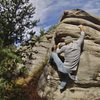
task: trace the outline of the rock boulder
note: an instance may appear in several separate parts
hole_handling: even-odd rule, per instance
[[[69,87],[62,93],[61,94],[58,88],[59,83],[60,83],[58,74],[56,70],[54,70],[52,66],[48,63],[44,69],[44,71],[42,74],[38,83],[38,92],[41,97],[47,96],[48,100],[88,100],[100,100],[100,60],[100,17],[97,17],[86,12],[82,10],[78,9],[73,9],[75,10],[68,10],[64,11],[64,13],[60,21],[60,22],[55,29],[51,30],[48,34],[47,32],[47,39],[52,42],[51,43],[53,46],[53,43],[57,44],[60,42],[64,42],[64,40],[66,36],[70,36],[76,40],[80,35],[80,31],[77,25],[83,24],[84,25],[85,37],[83,51],[81,56],[80,61],[78,72],[77,74],[78,78],[78,82]],[[55,42],[54,40],[55,37]],[[50,52],[49,53],[50,55]]]

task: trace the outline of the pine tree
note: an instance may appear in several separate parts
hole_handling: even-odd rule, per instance
[[[36,27],[36,23],[37,25],[38,20],[33,20],[33,16],[35,12],[35,7],[31,6],[33,5],[29,3],[29,0],[0,0],[0,33],[1,31],[0,35],[0,39],[4,40],[3,41],[3,46],[9,45],[15,43],[13,42],[18,40],[22,41],[23,35],[27,33],[27,34],[31,33],[32,35],[32,30],[35,25]],[[29,30],[31,31],[26,31]]]
[[[14,42],[18,40],[23,41],[23,35],[26,34],[34,34],[33,29],[36,25],[38,21],[37,20],[33,20],[33,16],[35,12],[35,7],[32,7],[32,4],[29,3],[29,0],[0,0],[0,92],[1,90],[0,95],[0,100],[3,98],[2,100],[4,100],[4,99],[6,88],[9,86],[7,85],[13,82],[11,81],[15,79],[17,75],[16,74],[17,63],[21,62],[21,57],[15,52],[15,48],[13,46]]]

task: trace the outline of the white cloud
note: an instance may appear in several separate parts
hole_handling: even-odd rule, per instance
[[[72,9],[79,8],[86,10],[86,11],[100,15],[100,9],[99,4],[100,6],[100,1],[98,0],[30,0],[30,1],[36,8],[35,13],[36,11],[34,18],[36,19],[40,19],[39,26],[34,29],[39,33],[40,27],[43,27],[47,29],[46,27],[48,27],[58,21],[60,17],[64,10],[68,9]]]
[[[91,13],[93,13],[97,15],[100,15],[100,0],[89,0],[91,1],[87,0],[89,1],[84,5],[83,4],[83,9]]]
[[[42,27],[38,26],[36,27],[34,27],[34,31],[36,31],[36,35],[40,35],[40,29],[42,29],[43,27],[41,26]],[[46,31],[51,27],[51,25],[49,26],[44,27],[44,28],[45,32]]]
[[[40,29],[40,27],[36,26],[38,27],[34,27],[34,31],[36,32],[36,35],[39,35]]]
[[[33,5],[34,6],[36,7],[34,18],[35,19],[40,19],[39,25],[44,25],[44,27],[49,27],[49,25],[46,26],[45,23],[50,22],[54,21],[53,20],[53,16],[57,14],[58,11],[58,13],[62,12],[58,9],[62,9],[63,11],[63,6],[65,6],[69,4],[70,3],[65,1],[67,0],[59,0],[61,1],[55,0],[55,2],[52,0],[41,0],[43,1],[39,0],[30,0],[30,1]],[[38,33],[40,29],[39,26],[36,28],[33,29],[36,30]]]
[[[30,0],[30,1],[33,5],[34,6],[36,7],[35,13],[35,17],[33,18],[40,19],[41,19],[41,21],[45,20],[46,16],[48,12],[48,7],[47,6],[52,2],[49,0],[50,1],[46,0],[41,0],[43,1],[39,0]]]

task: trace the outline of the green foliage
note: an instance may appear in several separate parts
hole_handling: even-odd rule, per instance
[[[29,0],[0,0],[0,100],[8,100],[8,97],[11,96],[12,96],[11,91],[13,92],[13,90],[15,87],[15,82],[14,82],[18,77],[19,74],[16,69],[17,69],[18,65],[17,63],[21,63],[22,61],[20,56],[16,51],[15,53],[16,48],[13,46],[14,42],[18,40],[23,41],[23,35],[27,33],[28,34],[34,35],[34,32],[32,31],[34,27],[37,24],[38,20],[34,20],[32,19],[35,12],[35,7],[32,7],[32,4],[29,3]],[[27,70],[26,67],[24,67],[20,69],[20,73],[25,74]],[[29,29],[31,31],[26,31]],[[16,92],[20,92],[19,90]],[[11,99],[14,100],[16,99]]]
[[[6,45],[14,43],[15,40],[20,39],[22,42],[23,36],[23,34],[32,32],[33,27],[36,26],[36,25],[38,21],[39,20],[32,20],[33,16],[35,12],[33,11],[35,11],[35,7],[32,7],[32,4],[29,3],[29,0],[1,0],[0,3],[0,10],[1,8],[0,15],[0,32],[3,34],[0,34],[0,38],[1,36],[4,44],[5,45]],[[25,30],[30,29],[30,32],[28,32]]]
[[[24,94],[25,96],[25,92],[23,88],[19,86],[18,86],[13,82],[7,82],[6,80],[2,79],[0,79],[0,100],[20,100],[23,96],[23,99],[21,100],[28,100],[24,98],[26,98],[26,97],[22,95]]]
[[[46,29],[42,28],[40,30],[40,37],[44,35],[45,35],[45,30]]]
[[[49,32],[57,27],[59,25],[55,25],[51,26],[48,30],[48,32]]]
[[[3,91],[1,92],[0,93],[0,100],[4,100],[8,98],[10,98],[14,96],[15,98],[15,95],[11,92],[15,92],[17,90],[13,91],[15,87],[15,80],[19,77],[20,73],[23,77],[24,75],[25,77],[27,70],[25,66],[21,68],[19,72],[16,70],[18,66],[17,63],[21,63],[22,61],[20,57],[20,56],[17,55],[15,51],[14,53],[14,48],[10,47],[12,48],[9,47],[1,50],[0,51],[0,91]],[[22,91],[18,91],[16,92],[20,92]]]
[[[39,42],[40,44],[41,40],[41,36],[42,38],[45,34],[45,30],[46,29],[42,28],[40,30],[40,35],[38,36],[36,36],[36,41],[34,42]]]
[[[0,77],[1,77],[7,80],[11,81],[12,79],[12,77],[13,79],[15,75],[16,77],[16,72],[17,62],[21,61],[21,58],[17,56],[15,52],[11,50],[10,46],[9,48],[1,49],[0,52],[1,57],[0,58]]]

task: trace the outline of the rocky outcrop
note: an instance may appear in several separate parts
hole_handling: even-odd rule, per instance
[[[31,41],[28,42],[26,46],[21,46],[17,51],[22,57],[22,63],[18,65],[18,71],[23,67],[27,68],[27,75],[23,77],[21,76],[16,80],[16,84],[23,86],[23,90],[24,88],[27,95],[28,100],[45,100],[44,97],[45,97],[49,100],[96,100],[100,100],[100,17],[97,17],[93,15],[91,15],[84,11],[79,9],[75,9],[73,10],[66,10],[62,16],[59,23],[56,27],[56,28],[50,31],[45,35],[41,37],[33,37]],[[54,68],[55,65],[51,65],[49,62],[50,52],[51,54],[51,49],[53,44],[57,44],[60,42],[64,42],[64,40],[66,36],[71,36],[75,41],[80,35],[80,31],[78,27],[76,26],[83,23],[85,32],[85,37],[83,51],[81,57],[77,75],[78,79],[77,83],[71,82],[69,83],[66,89],[63,93],[60,93],[58,86],[60,82],[59,76],[57,72]]]
[[[18,96],[19,97],[15,99],[18,100],[47,100],[43,97],[40,97],[37,92],[38,80],[40,76],[43,71],[44,67],[47,65],[48,61],[48,54],[49,50],[51,47],[51,42],[47,40],[45,36],[40,37],[36,37],[34,36],[31,40],[26,43],[24,43],[21,47],[20,45],[20,49],[19,47],[16,52],[21,56],[22,60],[21,65],[19,62],[18,65],[19,67],[17,68],[17,72],[20,73],[20,74],[16,80],[16,86],[18,86],[17,90],[18,89],[21,90],[17,93],[13,91],[13,94]],[[22,72],[21,70],[22,68]],[[23,69],[24,68],[26,69]]]
[[[26,84],[35,76],[36,76],[41,73],[41,69],[42,71],[44,67],[47,63],[48,59],[48,53],[50,46],[51,48],[51,43],[48,41],[47,40],[45,36],[41,36],[43,37],[38,37],[33,39],[30,41],[28,41],[27,45],[20,46],[20,48],[18,48],[17,52],[20,56],[21,54],[22,62],[21,64],[18,64],[19,66],[17,70],[19,70],[24,66],[27,70],[27,74],[25,78],[21,77],[18,77],[20,78],[16,80],[16,83],[19,84]]]
[[[85,34],[84,46],[82,55],[81,55],[79,67],[77,75],[78,77],[78,82],[72,84],[62,93],[61,94],[58,88],[59,83],[60,83],[58,74],[56,70],[54,70],[52,66],[48,63],[47,64],[44,69],[44,71],[41,76],[38,83],[38,93],[41,97],[45,97],[45,95],[48,99],[49,100],[62,100],[60,99],[67,100],[100,100],[100,17],[98,17],[91,15],[84,11],[79,9],[75,9],[73,10],[68,10],[64,11],[64,13],[60,21],[60,22],[55,29],[51,30],[46,36],[48,41],[50,41],[52,46],[53,42],[54,43],[58,44],[60,42],[64,42],[64,40],[66,36],[70,36],[76,40],[80,35],[80,29],[76,26],[83,23],[86,36]],[[52,39],[55,38],[55,41]],[[51,46],[50,47],[51,49]]]

